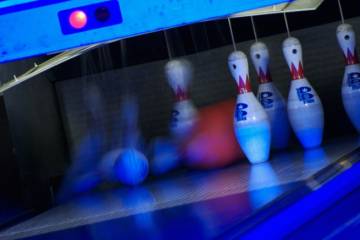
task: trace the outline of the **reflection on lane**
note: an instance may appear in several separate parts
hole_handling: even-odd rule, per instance
[[[121,229],[131,226],[144,229],[151,229],[151,232],[163,232],[165,227],[173,228],[180,223],[172,218],[180,218],[183,225],[187,221],[199,229],[205,229],[210,235],[226,225],[250,215],[257,208],[262,206],[287,190],[292,183],[304,180],[321,169],[359,146],[358,138],[342,139],[326,145],[322,148],[315,149],[304,152],[300,150],[276,153],[269,163],[251,166],[247,164],[238,165],[216,171],[192,172],[178,175],[167,179],[155,181],[141,187],[131,189],[122,187],[118,189],[106,192],[90,193],[67,204],[59,206],[49,211],[0,233],[1,240],[7,236],[18,237],[29,236],[40,230],[43,233],[93,224],[111,220],[125,222],[125,225],[118,225]],[[210,232],[209,228],[214,228]]]
[[[307,170],[320,169],[327,166],[329,163],[329,159],[324,149],[322,148],[314,148],[316,149],[311,149],[304,152],[304,169]]]
[[[88,226],[86,230],[90,236],[89,239],[100,240],[113,239],[117,236],[129,236],[129,233],[135,231],[133,235],[138,239],[159,239],[158,231],[152,210],[156,201],[151,191],[144,187],[136,187],[127,189],[121,192],[114,191],[112,194],[108,195],[107,200],[112,203],[116,202],[119,208],[127,209],[136,215],[131,216],[125,224],[117,221],[108,221]],[[139,214],[135,214],[137,212],[141,212]]]
[[[272,167],[270,163],[264,163],[260,164],[254,165],[251,168],[249,183],[249,189],[264,189],[260,191],[253,191],[249,192],[251,204],[254,208],[258,208],[263,206],[280,195],[283,191],[282,187],[279,183],[279,180],[277,175]]]

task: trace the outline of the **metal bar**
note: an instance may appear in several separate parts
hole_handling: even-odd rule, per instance
[[[1,97],[4,93],[4,92],[40,74],[48,70],[65,62],[81,55],[87,52],[96,48],[103,44],[93,44],[95,45],[91,45],[63,52],[63,53],[59,54],[52,58],[40,64],[39,65],[35,63],[33,68],[30,69],[23,74],[19,76],[15,76],[15,74],[13,79],[5,83],[0,86],[0,95]]]

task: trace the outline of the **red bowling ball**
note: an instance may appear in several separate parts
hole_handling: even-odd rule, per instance
[[[208,169],[225,167],[239,160],[245,158],[234,135],[233,122],[233,114],[235,106],[235,100],[227,100],[220,103],[202,108],[199,112],[198,121],[193,133],[184,146],[183,151],[185,159],[185,164],[189,167],[193,168]]]

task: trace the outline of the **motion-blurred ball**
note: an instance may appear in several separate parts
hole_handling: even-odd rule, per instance
[[[179,166],[180,160],[180,154],[178,150],[178,146],[172,141],[170,139],[162,138],[157,138],[152,141],[150,152],[151,156],[152,156],[150,165],[151,167],[151,173],[155,175],[159,175],[164,174],[174,169]]]
[[[186,161],[186,163],[189,167],[205,169],[217,168],[229,165],[244,157],[235,137],[233,126],[233,117],[235,106],[235,101],[231,100],[206,107],[200,110],[196,127],[193,134],[185,145],[183,149]]]
[[[128,149],[123,149],[120,153],[116,160],[114,167],[116,178],[122,183],[126,185],[130,185],[132,186],[137,185],[141,183],[145,180],[148,175],[149,171],[149,164],[148,160],[145,155],[144,155],[135,149],[132,148]]]
[[[118,182],[123,184],[132,186],[137,185],[141,183],[145,180],[148,175],[149,171],[149,165],[148,160],[142,153],[135,149],[131,148],[125,149],[119,149],[113,150],[104,155],[99,166],[99,171],[103,179],[110,182]]]

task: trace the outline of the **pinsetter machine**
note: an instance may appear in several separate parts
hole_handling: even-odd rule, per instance
[[[119,186],[90,191],[65,203],[57,202],[60,186],[71,163],[71,153],[80,135],[84,120],[82,113],[83,100],[76,98],[82,83],[81,78],[63,81],[50,74],[57,66],[105,45],[124,39],[212,20],[315,10],[322,4],[323,0],[150,0],[143,1],[128,0],[13,0],[0,2],[0,147],[0,239],[26,238],[31,239],[119,239],[182,239],[186,238],[207,239],[261,239],[265,236],[270,239],[293,238],[351,236],[359,232],[358,222],[360,191],[360,140],[347,119],[341,127],[337,122],[329,123],[330,132],[325,133],[326,139],[321,148],[305,151],[298,147],[273,153],[268,163],[251,165],[245,161],[226,168],[202,171],[188,171],[180,170],[173,175],[151,178],[142,185],[130,188]],[[331,100],[330,95],[337,91],[333,85],[321,91],[320,95],[329,97],[323,99],[326,115],[343,112],[340,100]],[[143,71],[137,65],[127,72],[109,73],[97,78],[107,79],[123,76],[136,79],[152,72],[155,65]],[[106,79],[102,89],[115,99],[119,95],[111,90],[121,85],[119,78],[117,83],[110,84]],[[309,37],[318,29],[312,29],[307,32],[295,32],[300,36]],[[161,95],[160,86],[154,85],[154,95]],[[210,56],[220,56],[224,49],[219,49]],[[212,53],[198,53],[206,59]],[[90,149],[96,148],[97,141],[92,141]],[[211,79],[210,72],[204,79]],[[330,73],[323,78],[332,78]],[[326,85],[320,82],[317,87]]]

